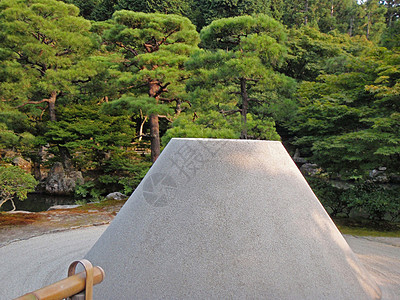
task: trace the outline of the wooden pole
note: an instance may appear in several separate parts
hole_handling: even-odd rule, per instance
[[[85,289],[86,276],[86,272],[84,271],[66,278],[51,285],[42,288],[33,292],[28,293],[13,300],[60,300],[77,294]],[[93,286],[103,281],[105,276],[104,270],[100,267],[96,266],[97,267],[93,267]]]

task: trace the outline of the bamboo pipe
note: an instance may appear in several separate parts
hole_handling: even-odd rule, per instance
[[[84,271],[66,278],[51,285],[42,288],[32,292],[26,294],[13,300],[60,300],[77,294],[85,289],[86,276],[86,272]],[[104,270],[100,267],[96,266],[97,267],[93,267],[93,285],[100,283],[104,280],[105,274]]]

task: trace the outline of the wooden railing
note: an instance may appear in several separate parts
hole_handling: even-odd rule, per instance
[[[97,266],[93,267],[89,261],[84,259],[79,261],[74,261],[70,266],[68,270],[68,277],[51,285],[47,286],[35,291],[26,294],[13,300],[60,300],[71,297],[70,299],[78,299],[93,300],[93,286],[103,281],[105,274],[103,269]],[[85,271],[75,274],[76,267],[78,264],[82,264],[85,270]]]

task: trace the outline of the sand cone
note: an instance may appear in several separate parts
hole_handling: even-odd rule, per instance
[[[341,235],[280,142],[266,141],[197,139],[172,139],[151,169],[108,228],[86,256],[93,264],[101,266],[105,271],[106,277],[103,283],[95,288],[95,299],[324,299],[379,299],[381,292]]]

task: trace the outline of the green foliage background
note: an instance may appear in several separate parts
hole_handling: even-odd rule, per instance
[[[124,0],[2,0],[0,8],[0,163],[12,163],[14,157],[23,157],[33,165],[36,178],[40,181],[40,168],[48,169],[56,161],[83,172],[86,182],[76,188],[76,196],[83,199],[100,198],[109,192],[118,190],[130,194],[150,167],[150,116],[157,115],[162,147],[174,137],[243,138],[281,140],[292,155],[297,149],[303,159],[320,166],[323,175],[309,179],[317,194],[331,213],[349,215],[357,210],[374,219],[389,218],[393,220],[399,217],[400,137],[400,42],[400,5],[395,1],[317,0],[313,1],[249,0],[156,0],[146,1]],[[384,168],[386,187],[370,176],[372,171]],[[345,189],[332,186],[333,181],[347,181],[351,188]]]

